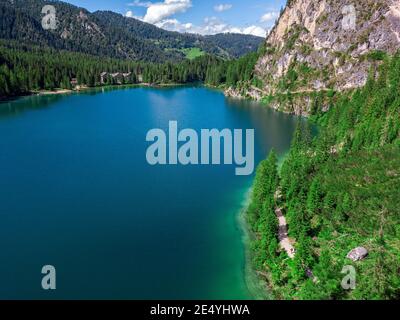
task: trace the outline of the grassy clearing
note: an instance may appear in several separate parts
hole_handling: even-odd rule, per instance
[[[206,53],[199,48],[187,48],[179,50],[185,54],[187,59],[192,60],[196,58],[204,55]]]

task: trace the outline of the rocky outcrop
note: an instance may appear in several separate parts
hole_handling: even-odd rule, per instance
[[[256,76],[264,82],[263,88],[264,96],[273,96],[290,92],[304,95],[317,91],[321,92],[330,90],[341,91],[365,86],[372,64],[378,63],[384,53],[394,54],[400,47],[400,0],[364,0],[360,1],[340,0],[290,0],[279,19],[267,38],[265,52],[260,58],[255,69]],[[310,110],[310,103],[300,105],[308,100],[303,97],[299,101],[295,99],[283,111],[308,114]]]
[[[359,247],[352,250],[348,253],[347,258],[353,261],[360,261],[364,259],[368,256],[368,251],[366,248],[362,247]]]
[[[232,87],[230,87],[224,91],[225,96],[236,99],[240,99],[244,97],[243,93],[239,91],[240,90]]]

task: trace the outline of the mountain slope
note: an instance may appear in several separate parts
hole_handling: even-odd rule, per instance
[[[398,204],[400,176],[400,1],[361,0],[351,8],[347,0],[290,0],[267,40],[264,50],[253,69],[252,77],[241,77],[239,82],[229,83],[231,95],[247,95],[259,99],[282,111],[311,116],[319,126],[318,135],[313,138],[307,121],[299,121],[291,147],[279,169],[274,151],[258,168],[247,216],[254,235],[252,250],[254,266],[265,277],[267,287],[277,299],[300,300],[398,300],[400,296],[400,213]],[[287,221],[289,238],[296,250],[289,255],[279,247],[280,226],[275,211],[277,207]],[[355,257],[349,254],[356,251],[368,252],[367,256]],[[356,18],[347,16],[355,8]],[[351,29],[346,28],[355,21]]]
[[[332,0],[313,1],[309,0],[290,0],[285,8],[275,26],[267,38],[265,45],[265,52],[260,58],[255,68],[255,74],[263,83],[256,89],[247,91],[249,95],[260,99],[264,96],[280,97],[270,103],[272,107],[291,113],[308,115],[312,113],[313,103],[312,93],[318,92],[322,95],[326,92],[347,90],[365,86],[371,66],[378,64],[386,54],[394,54],[400,47],[400,2],[396,0],[366,0],[355,2]],[[320,108],[326,111],[329,106],[327,103]],[[285,96],[290,93],[289,97]]]
[[[398,204],[400,176],[400,55],[396,54],[391,58],[385,58],[379,68],[379,76],[375,78],[371,76],[364,87],[353,92],[338,93],[329,110],[314,117],[320,125],[318,136],[312,139],[308,124],[300,121],[290,149],[278,173],[276,157],[272,154],[258,169],[254,185],[253,198],[248,210],[248,220],[256,236],[253,245],[254,264],[262,274],[269,274],[268,284],[277,299],[321,299],[326,300],[355,299],[362,300],[400,299],[400,213]],[[277,238],[279,228],[275,213],[275,207],[280,207],[288,223],[288,234],[295,247],[295,257],[288,257],[287,253],[279,248]],[[347,256],[351,251],[361,247],[367,250],[368,256],[356,261]],[[354,280],[354,285],[350,286],[349,278]]]
[[[177,61],[184,59],[185,55],[181,50],[187,48],[198,48],[205,52],[225,58],[235,58],[243,54],[256,50],[264,39],[258,37],[243,35],[223,35],[206,37],[192,34],[182,34],[164,30],[138,20],[107,11],[99,11],[92,13],[84,9],[59,1],[27,0],[0,0],[0,19],[1,23],[0,38],[16,40],[27,43],[103,56],[135,60],[142,60],[154,62]],[[57,30],[44,30],[41,25],[43,16],[42,9],[46,5],[52,5],[56,8]],[[231,37],[237,40],[235,43],[230,41]],[[220,41],[225,38],[229,40]]]
[[[128,18],[124,17],[119,14],[109,11],[97,11],[92,14],[101,21],[101,25],[105,28],[111,29],[115,27],[121,30],[125,33],[133,35],[138,38],[149,41],[157,45],[157,47],[165,50],[189,48],[197,47],[208,53],[217,55],[223,57],[236,58],[248,53],[257,50],[263,41],[262,38],[250,35],[234,34],[222,34],[203,36],[194,34],[174,32],[168,31],[132,18]]]
[[[229,53],[229,55],[235,58],[238,58],[248,53],[257,51],[261,44],[260,41],[260,37],[249,35],[245,36],[238,34],[225,33],[225,34],[208,35],[204,37],[207,41],[213,44],[217,47],[222,48]]]

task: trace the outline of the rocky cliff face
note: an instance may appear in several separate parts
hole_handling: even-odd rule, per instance
[[[339,91],[360,87],[366,83],[371,65],[382,58],[383,52],[393,54],[400,48],[400,0],[361,0],[357,1],[345,0],[290,0],[266,41],[266,52],[259,60],[256,66],[255,74],[263,83],[262,91],[267,95],[280,95],[290,93],[298,99],[292,99],[292,104],[285,111],[301,114],[309,114],[312,107],[312,100],[309,96],[312,92]],[[274,108],[280,107],[275,101]]]

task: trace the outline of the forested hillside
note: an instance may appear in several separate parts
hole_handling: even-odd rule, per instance
[[[91,87],[103,85],[147,83],[148,84],[181,84],[199,82],[209,82],[209,74],[220,65],[226,65],[228,62],[210,55],[205,55],[193,60],[186,60],[178,64],[168,62],[156,64],[157,63],[140,62],[107,58],[102,58],[90,55],[22,45],[17,43],[0,41],[0,97],[15,96],[41,90],[70,89],[77,85]],[[114,72],[127,74],[120,84],[111,76]],[[109,73],[102,83],[101,74],[105,72]]]
[[[238,58],[252,52],[256,52],[262,43],[264,41],[260,41],[260,38],[255,36],[250,35],[244,36],[240,34],[222,33],[223,34],[209,35],[205,36],[205,40],[206,39],[217,47],[222,48],[228,53],[230,57]]]
[[[212,55],[203,55],[191,60],[185,60],[181,63],[166,62],[162,63],[155,63],[107,58],[91,55],[22,44],[12,41],[0,40],[0,97],[15,96],[43,90],[66,89],[72,89],[77,85],[90,87],[119,84],[114,78],[106,77],[103,84],[100,77],[103,72],[111,73],[130,73],[127,77],[123,79],[122,84],[137,84],[141,83],[154,84],[183,84],[201,82],[207,85],[226,88],[230,86],[242,86],[249,82],[254,83],[258,82],[254,77],[254,66],[259,56],[262,52],[262,48],[257,52],[248,54],[238,59],[230,60],[225,60]]]
[[[400,299],[400,209],[398,205],[400,180],[400,53],[392,58],[385,58],[384,64],[375,64],[365,87],[345,93],[338,93],[330,98],[330,109],[327,113],[319,112],[313,117],[320,127],[320,134],[313,140],[307,123],[300,121],[289,152],[280,170],[278,170],[276,154],[272,153],[258,168],[251,204],[247,216],[252,229],[257,236],[253,244],[254,262],[258,270],[268,274],[268,282],[276,298],[291,299]],[[288,221],[290,238],[296,250],[295,259],[289,259],[286,253],[279,248],[277,236],[278,232],[278,221],[275,208],[281,208]],[[346,274],[340,273],[348,265],[356,269],[355,289],[347,290],[340,285]],[[345,257],[351,250],[360,246],[365,247],[370,254],[363,260],[355,262]]]
[[[37,45],[62,50],[73,51],[105,57],[153,62],[180,61],[185,58],[184,49],[195,48],[209,54],[213,54],[226,59],[235,58],[239,56],[256,50],[262,42],[262,38],[246,35],[230,35],[204,36],[167,31],[150,24],[132,18],[128,18],[116,13],[105,11],[99,11],[92,13],[84,9],[59,1],[27,0],[0,0],[0,38],[19,41],[28,45]],[[56,10],[57,29],[44,30],[42,26],[42,20],[44,16],[41,9],[46,5],[53,5]]]

